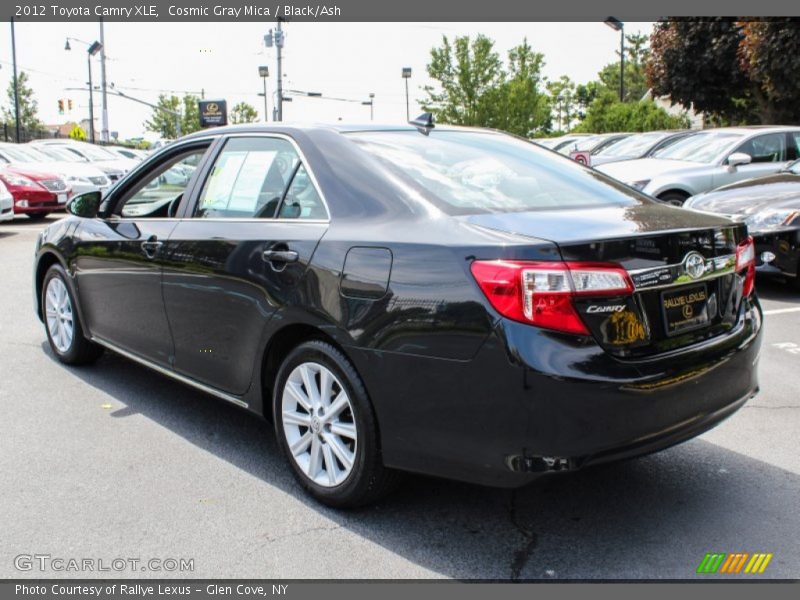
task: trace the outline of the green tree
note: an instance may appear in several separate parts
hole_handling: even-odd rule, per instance
[[[71,130],[69,134],[69,137],[74,140],[83,141],[87,140],[87,135],[83,128],[76,124]]]
[[[200,122],[199,103],[199,96],[188,94],[183,96],[182,123],[182,134],[185,135],[197,131],[201,128]]]
[[[441,46],[431,49],[431,61],[427,66],[428,75],[438,84],[423,87],[427,97],[423,104],[426,110],[432,112],[436,121],[451,124],[490,127],[527,137],[549,131],[551,127],[549,99],[543,88],[544,79],[541,73],[544,63],[544,55],[534,51],[526,39],[507,53],[508,64],[507,69],[493,46],[493,41],[481,34],[472,39],[468,36],[456,37],[452,42],[444,35]]]
[[[38,117],[38,103],[34,96],[33,91],[29,84],[29,79],[27,73],[20,71],[17,78],[19,95],[19,106],[20,128],[28,132],[34,132],[43,130],[44,126]],[[3,107],[2,111],[4,121],[12,128],[16,128],[14,87],[13,77],[9,83],[7,91],[8,107]]]
[[[505,81],[495,91],[490,93],[490,99],[494,96],[495,112],[489,119],[486,125],[525,137],[529,137],[550,129],[551,125],[549,99],[541,88],[543,81],[541,73],[544,63],[544,55],[534,51],[525,38],[523,43],[511,49],[508,54],[508,70]]]
[[[245,102],[240,102],[231,109],[231,123],[235,124],[256,122],[258,119],[258,112],[253,106]]]
[[[675,129],[686,128],[690,125],[687,117],[670,115],[667,111],[655,104],[652,100],[648,99],[637,102],[619,102],[618,96],[609,90],[604,90],[595,98],[589,106],[585,118],[575,130],[598,133],[611,132],[635,132],[665,129]]]
[[[637,102],[643,98],[649,88],[647,80],[646,67],[650,57],[650,50],[648,46],[648,37],[644,34],[625,35],[626,44],[625,49],[624,94],[624,101]],[[605,66],[598,75],[600,84],[604,87],[619,94],[620,80],[620,62],[616,61]]]
[[[452,42],[444,35],[442,39],[442,45],[431,50],[431,62],[426,66],[429,77],[438,82],[437,86],[426,85],[423,90],[428,96],[423,102],[425,110],[430,111],[438,122],[462,125],[485,126],[497,119],[497,90],[504,82],[505,76],[500,58],[493,48],[493,41],[481,34],[472,39],[468,36],[458,36]]]
[[[145,129],[159,134],[163,139],[173,139],[178,138],[177,121],[180,120],[180,134],[184,135],[200,129],[198,97],[190,94],[185,95],[182,99],[175,95],[160,94],[157,103],[158,108],[154,108],[150,117],[144,124]]]

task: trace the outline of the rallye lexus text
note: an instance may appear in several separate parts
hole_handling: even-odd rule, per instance
[[[317,498],[336,507],[364,504],[388,490],[401,470],[505,487],[523,486],[539,475],[652,452],[700,434],[733,413],[756,392],[762,314],[754,288],[754,249],[744,225],[722,217],[663,205],[604,175],[522,140],[492,131],[436,127],[424,118],[402,127],[242,126],[201,131],[167,146],[134,169],[101,198],[99,191],[75,196],[68,205],[69,216],[47,227],[38,240],[34,275],[36,306],[54,354],[65,364],[89,363],[105,348],[274,421],[279,443],[300,483]]]

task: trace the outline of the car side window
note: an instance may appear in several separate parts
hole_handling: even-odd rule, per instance
[[[304,165],[300,164],[295,173],[280,209],[278,217],[284,219],[327,219],[327,211]]]
[[[751,163],[759,163],[782,162],[786,161],[786,141],[784,133],[775,133],[755,137],[745,142],[737,148],[735,152],[741,152],[750,155],[752,159]]]
[[[130,218],[166,218],[173,217],[191,178],[207,148],[203,148],[190,151],[176,156],[160,164],[149,174],[143,177],[130,194],[123,201],[122,206],[116,210],[120,216]]]
[[[200,194],[195,218],[274,218],[300,161],[298,154],[290,142],[282,138],[256,137],[252,138],[233,138],[228,140],[216,160]]]

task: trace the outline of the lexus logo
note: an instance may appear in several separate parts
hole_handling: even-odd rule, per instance
[[[696,252],[690,252],[684,259],[683,264],[685,273],[692,279],[699,279],[705,272],[705,260],[702,255]]]

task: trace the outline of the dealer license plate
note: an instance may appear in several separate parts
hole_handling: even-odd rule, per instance
[[[67,194],[63,193],[59,193],[61,194],[57,194],[57,200],[59,204],[65,204],[67,201]]]
[[[708,299],[708,292],[705,284],[683,287],[678,290],[665,291],[661,295],[661,299],[665,325],[667,335],[673,335],[707,326],[709,322]]]

